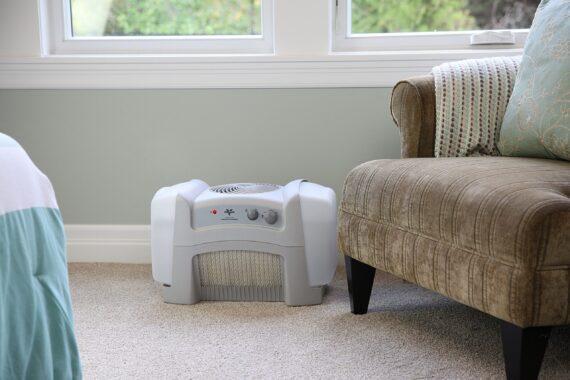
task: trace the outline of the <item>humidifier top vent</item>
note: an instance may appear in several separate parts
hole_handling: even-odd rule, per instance
[[[232,184],[227,184],[210,187],[209,190],[216,193],[227,194],[252,194],[263,193],[277,190],[281,188],[281,186],[272,184],[262,183],[234,183]]]

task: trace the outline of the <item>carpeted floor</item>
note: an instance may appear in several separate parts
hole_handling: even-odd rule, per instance
[[[136,378],[141,379],[232,378],[503,378],[503,362],[497,321],[482,313],[390,276],[378,274],[369,314],[361,316],[350,315],[344,274],[339,272],[322,305],[309,307],[288,307],[281,303],[244,303],[206,302],[191,306],[164,304],[152,280],[150,266],[109,264],[70,264],[70,279],[75,315],[76,331],[86,379]],[[554,329],[543,365],[542,378],[568,378],[570,374],[570,327]]]

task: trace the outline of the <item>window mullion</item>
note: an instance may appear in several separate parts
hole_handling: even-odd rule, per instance
[[[350,36],[352,33],[352,0],[347,0],[344,3],[346,9],[345,10],[345,17],[344,22],[346,32],[346,36]]]
[[[275,0],[275,47],[276,55],[283,56],[324,55],[328,54],[330,50],[332,28],[331,23],[332,5],[330,0]]]

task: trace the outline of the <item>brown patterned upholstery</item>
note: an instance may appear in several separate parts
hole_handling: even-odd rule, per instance
[[[519,326],[563,325],[570,322],[570,163],[543,159],[498,157],[473,158],[424,158],[370,161],[353,169],[346,179],[339,215],[339,247],[342,253],[379,269],[389,272]],[[396,87],[406,86],[409,94],[394,92],[392,112],[401,129],[404,156],[417,156],[424,152],[433,134],[430,122],[424,119],[433,117],[431,111],[425,110],[426,98],[414,84],[407,83]],[[425,108],[413,116],[409,116],[408,108],[421,106]]]
[[[414,77],[397,83],[392,92],[391,107],[391,114],[396,124],[400,129],[402,158],[419,157],[434,157],[436,115],[435,114],[435,85],[433,76],[427,74],[426,76]]]

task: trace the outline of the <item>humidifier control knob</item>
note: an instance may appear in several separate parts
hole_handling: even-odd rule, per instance
[[[259,214],[258,210],[254,208],[255,209],[247,209],[246,211],[248,219],[254,221],[252,220],[257,220],[259,216]]]
[[[268,224],[272,225],[276,223],[278,219],[278,215],[276,211],[272,210],[267,210],[262,215],[262,217]]]

